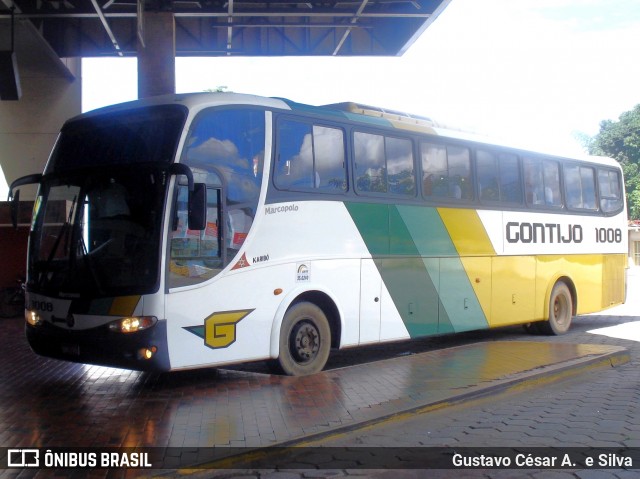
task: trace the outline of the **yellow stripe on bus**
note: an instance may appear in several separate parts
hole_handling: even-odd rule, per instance
[[[115,297],[109,311],[109,315],[116,316],[131,316],[134,312],[137,305],[140,300],[141,296],[138,295],[134,296],[125,296],[119,297]]]
[[[496,253],[476,210],[469,209],[437,208],[439,214],[444,224],[457,251],[460,256],[487,255],[495,255]]]

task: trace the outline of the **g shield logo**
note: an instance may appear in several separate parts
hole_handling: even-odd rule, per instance
[[[254,310],[241,310],[239,311],[218,312],[213,314],[205,319],[205,344],[211,348],[216,349],[221,348],[225,348],[235,342],[236,338],[236,324]]]
[[[192,326],[183,328],[191,333],[204,339],[205,345],[213,349],[225,348],[236,342],[236,325],[255,309],[244,310],[216,312],[204,319],[204,326]]]

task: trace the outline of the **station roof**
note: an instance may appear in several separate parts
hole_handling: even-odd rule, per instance
[[[234,0],[223,1],[135,0],[0,0],[0,18],[10,18],[10,7],[15,4],[15,21],[31,23],[58,57],[136,56],[138,37],[144,38],[144,17],[154,12],[172,12],[175,19],[176,56],[401,56],[447,6],[451,0],[411,0],[276,1]],[[0,35],[9,36],[8,23],[4,20],[0,25]]]

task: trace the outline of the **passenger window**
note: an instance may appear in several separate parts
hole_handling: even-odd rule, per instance
[[[566,165],[564,168],[564,174],[566,201],[569,208],[578,209],[596,210],[595,185],[595,176],[592,168],[575,165]]]
[[[388,193],[395,195],[415,196],[415,176],[412,144],[410,140],[366,133],[356,132],[354,136],[354,145],[356,188],[357,192]]]
[[[343,132],[341,129],[319,126],[314,126],[313,130],[316,188],[328,191],[346,191],[347,184],[345,170],[345,150]]]
[[[276,186],[281,189],[305,189],[314,187],[313,162],[312,128],[310,124],[288,121],[281,121],[278,132],[279,147],[277,167],[275,177]]]
[[[387,137],[385,140],[385,150],[387,162],[388,176],[388,189],[390,193],[400,195],[415,196],[415,185],[414,162],[411,140]]]
[[[481,201],[500,201],[499,172],[496,155],[479,149],[476,154],[476,160],[478,183],[478,194]]]
[[[384,144],[384,136],[357,132],[354,135],[355,174],[356,180],[356,191],[361,192],[387,193],[387,186]]]
[[[507,154],[500,154],[499,157],[500,183],[500,193],[501,201],[511,203],[522,204],[522,197],[521,174],[517,155]]]
[[[279,189],[288,190],[305,190],[312,189],[333,192],[346,191],[345,154],[343,130],[315,125],[289,120],[284,120],[279,123],[278,138],[278,158],[275,175],[275,184]]]
[[[440,197],[469,200],[473,199],[473,189],[471,179],[470,150],[464,147],[435,145],[428,143],[422,143],[421,148],[423,175],[423,193],[426,198]]]
[[[619,172],[614,170],[602,169],[598,169],[598,183],[600,195],[600,207],[603,213],[613,213],[621,210],[623,206],[621,183]]]
[[[560,182],[559,165],[556,161],[525,158],[523,162],[524,166],[525,182],[525,191],[527,204],[535,206],[562,207],[562,201],[560,191]]]

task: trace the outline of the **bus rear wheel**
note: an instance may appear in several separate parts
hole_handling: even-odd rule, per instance
[[[555,284],[550,296],[549,307],[549,317],[548,321],[538,322],[537,326],[542,333],[549,335],[558,335],[566,333],[570,327],[573,313],[573,299],[570,291],[567,285],[563,282],[559,282]]]
[[[280,335],[278,365],[285,374],[293,376],[300,376],[313,374],[322,370],[329,357],[331,341],[331,333],[328,321],[323,311],[313,303],[301,302],[292,306],[285,315],[282,323]]]

